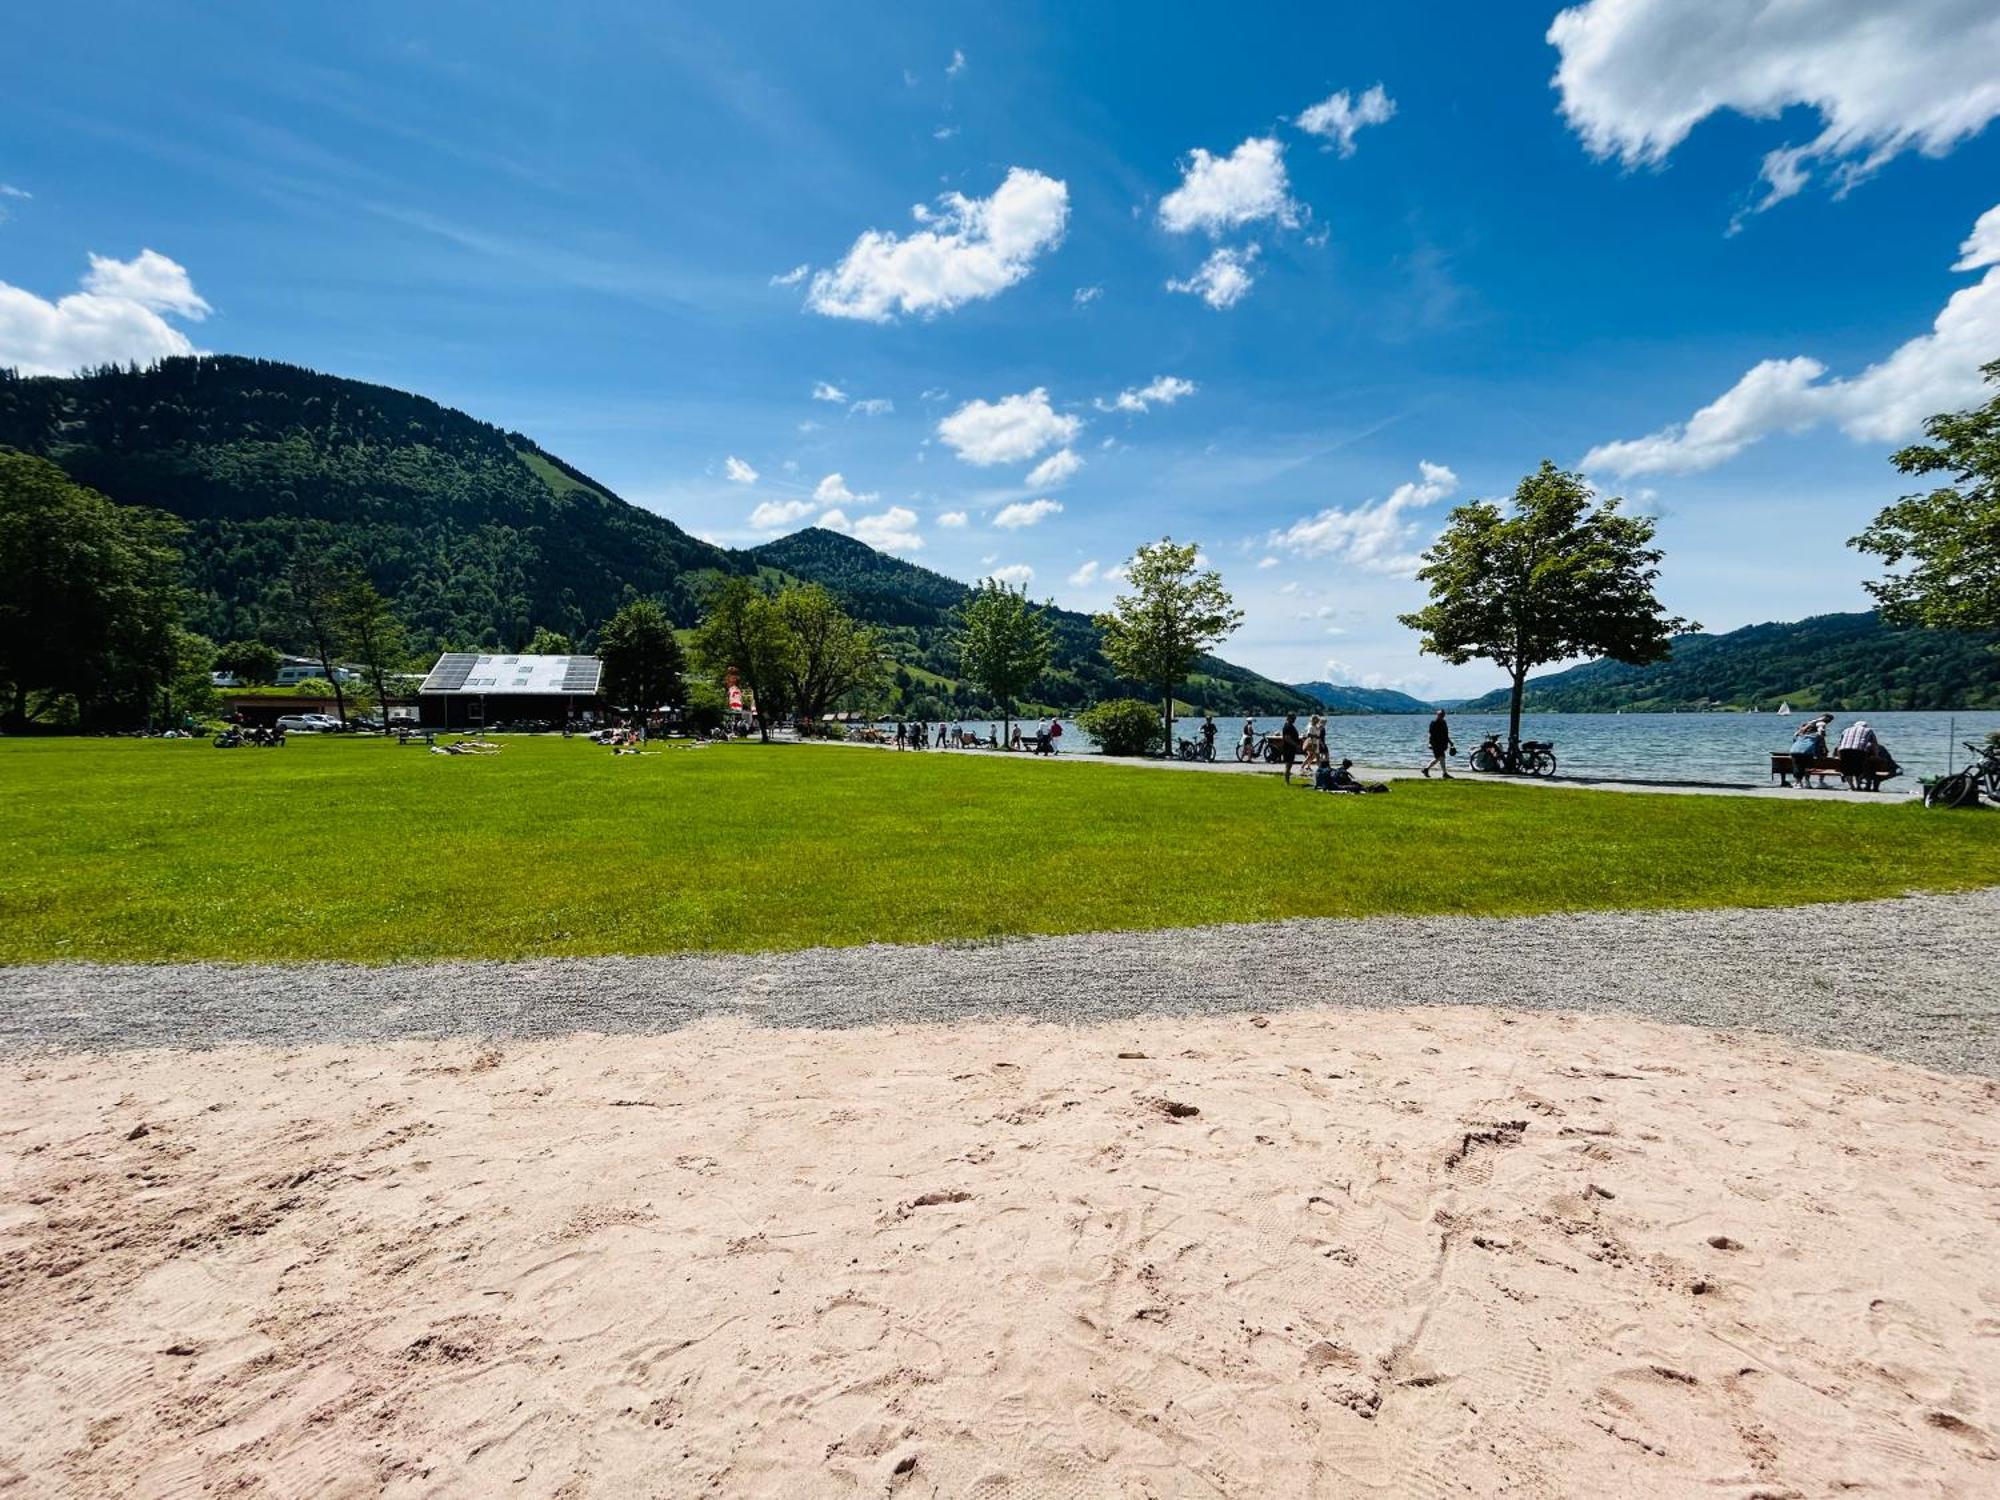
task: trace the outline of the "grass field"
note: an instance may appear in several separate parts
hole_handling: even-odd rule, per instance
[[[768,949],[1331,915],[1542,912],[1596,908],[1798,903],[2000,883],[2000,830],[1989,817],[1845,803],[1603,794],[1404,781],[1389,796],[1340,798],[1285,789],[1275,778],[1188,774],[1112,766],[748,745],[619,758],[578,741],[515,738],[494,758],[440,757],[383,742],[295,738],[284,751],[217,751],[205,742],[0,741],[0,961],[405,959]]]

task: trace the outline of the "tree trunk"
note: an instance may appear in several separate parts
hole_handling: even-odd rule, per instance
[[[770,740],[768,723],[765,715],[761,709],[755,715],[760,737],[760,743],[769,744]]]
[[[1003,711],[1003,733],[1001,739],[1001,747],[1006,748],[1011,745],[1011,699],[1002,697],[1001,704]]]
[[[1511,773],[1519,771],[1519,760],[1520,724],[1525,682],[1527,674],[1525,669],[1516,669],[1512,675],[1510,701],[1508,745],[1506,759],[1506,770]]]
[[[1171,758],[1174,752],[1173,721],[1173,694],[1174,684],[1167,683],[1164,690],[1163,715],[1163,739],[1161,755],[1165,758]]]

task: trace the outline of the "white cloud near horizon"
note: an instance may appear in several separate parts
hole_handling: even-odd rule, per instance
[[[807,306],[822,315],[887,322],[898,312],[929,316],[996,295],[1029,276],[1038,257],[1061,243],[1069,217],[1067,184],[1030,169],[1013,167],[991,197],[976,200],[955,192],[944,194],[936,211],[919,204],[912,213],[922,227],[906,236],[879,230],[864,231],[838,266],[812,276]]]
[[[814,383],[811,394],[813,400],[818,401],[843,404],[847,402],[848,396],[844,390],[828,381],[820,380]]]
[[[871,503],[880,496],[875,492],[857,494],[849,489],[841,473],[834,472],[826,475],[816,485],[812,499],[822,505],[861,504]]]
[[[1212,310],[1223,311],[1232,308],[1247,295],[1255,280],[1250,268],[1261,251],[1259,245],[1251,244],[1241,251],[1225,247],[1217,247],[1198,270],[1188,279],[1169,279],[1165,284],[1167,290],[1198,295]]]
[[[1109,400],[1098,398],[1094,403],[1099,411],[1144,414],[1153,405],[1169,405],[1196,392],[1197,386],[1193,381],[1174,376],[1158,376],[1145,386],[1125,389]]]
[[[1299,129],[1324,139],[1324,150],[1337,149],[1342,157],[1352,156],[1355,149],[1355,136],[1364,127],[1386,123],[1395,115],[1396,105],[1378,82],[1355,99],[1345,90],[1338,91],[1303,111],[1293,122]]]
[[[802,500],[766,501],[757,505],[750,515],[749,524],[755,530],[778,530],[796,523],[812,513],[817,507],[813,502]]]
[[[1006,505],[995,515],[992,525],[1002,529],[1020,529],[1037,525],[1049,516],[1062,513],[1064,507],[1058,502],[1046,497],[1029,502],[1017,502]]]
[[[817,523],[820,527],[848,534],[868,545],[887,552],[910,552],[922,550],[925,543],[916,530],[918,518],[915,512],[903,506],[892,506],[881,513],[850,518],[844,510],[837,507],[822,514]],[[852,497],[862,501],[873,500],[874,496]]]
[[[937,524],[941,527],[952,529],[958,529],[966,527],[969,523],[969,516],[967,511],[946,511],[938,515]]]
[[[92,254],[79,290],[52,302],[21,288],[0,281],[0,367],[12,367],[24,375],[68,375],[97,365],[134,363],[148,365],[167,357],[197,353],[187,336],[165,320],[170,317],[191,322],[203,320],[213,309],[195,290],[186,270],[171,259],[148,248],[128,262]]]
[[[1955,292],[1936,316],[1930,332],[1910,338],[1885,358],[1851,377],[1827,379],[1827,366],[1807,356],[1761,360],[1720,396],[1685,420],[1638,438],[1602,443],[1585,454],[1580,467],[1621,477],[1699,472],[1723,463],[1764,438],[1777,433],[1798,433],[1829,422],[1856,440],[1894,442],[1918,435],[1927,416],[1975,403],[1985,390],[1979,367],[2000,353],[2000,206],[1983,213],[1962,245],[1954,271],[1986,270],[1980,282]]]
[[[936,433],[963,461],[981,467],[1031,460],[1048,449],[1068,446],[1083,425],[1078,417],[1053,410],[1045,387],[1037,387],[1028,392],[1006,396],[993,403],[978,398],[967,402],[938,423]]]
[[[1763,159],[1761,210],[1802,190],[1817,166],[1830,166],[1843,192],[1906,150],[1940,157],[2000,116],[2000,9],[1989,0],[1815,0],[1593,0],[1558,13],[1546,35],[1561,57],[1554,79],[1564,117],[1592,155],[1632,167],[1662,164],[1702,120],[1724,110],[1767,121],[1796,106],[1816,111],[1821,129],[1811,140],[1771,150]]]
[[[1068,447],[1052,453],[1027,473],[1025,482],[1029,488],[1051,488],[1064,484],[1084,466],[1085,460]]]
[[[754,484],[760,476],[757,470],[749,464],[733,455],[728,455],[725,460],[725,476],[730,482],[740,484]]]
[[[1163,227],[1178,234],[1200,229],[1212,234],[1270,218],[1287,227],[1297,224],[1299,207],[1290,197],[1282,144],[1274,137],[1248,138],[1227,156],[1218,157],[1199,147],[1190,152],[1180,185],[1159,202],[1159,218]]]
[[[1010,564],[993,569],[988,576],[1001,583],[1024,587],[1033,580],[1036,571],[1028,564]]]
[[[1266,542],[1272,548],[1311,558],[1330,558],[1371,572],[1400,577],[1412,576],[1420,564],[1414,544],[1423,527],[1411,513],[1434,504],[1456,491],[1459,478],[1449,467],[1427,461],[1419,462],[1420,479],[1400,484],[1386,499],[1349,508],[1329,507],[1280,531],[1271,532]]]

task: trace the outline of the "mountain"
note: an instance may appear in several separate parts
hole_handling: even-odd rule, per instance
[[[1700,710],[1713,708],[1772,709],[1787,701],[1797,709],[1864,710],[2000,708],[2000,636],[1887,627],[1876,612],[1820,615],[1796,622],[1754,625],[1721,635],[1691,634],[1675,638],[1670,660],[1644,668],[1601,660],[1527,681],[1524,702],[1528,709],[1559,712]],[[1468,702],[1464,707],[1478,711],[1505,710],[1509,698],[1504,688]]]
[[[990,705],[976,689],[957,680],[951,614],[973,592],[966,584],[874,549],[850,537],[815,527],[750,549],[746,555],[762,568],[827,586],[855,614],[881,626],[891,654],[899,664],[897,684],[912,713],[984,715]],[[1114,696],[1152,697],[1150,688],[1119,678],[1100,654],[1098,629],[1088,615],[1053,607],[1048,612],[1057,642],[1052,665],[1032,694],[1033,705],[1071,711]],[[1312,700],[1294,689],[1211,656],[1203,656],[1181,694],[1190,711],[1265,713],[1312,710]]]
[[[290,636],[286,563],[308,539],[322,539],[355,560],[397,605],[417,642],[430,647],[519,646],[538,624],[577,636],[610,615],[630,588],[659,598],[684,623],[697,612],[689,579],[704,570],[740,571],[732,555],[625,501],[528,440],[412,394],[261,360],[219,356],[169,359],[147,369],[110,369],[73,378],[21,378],[0,370],[0,443],[54,460],[79,481],[119,501],[154,505],[186,519],[192,627],[215,639]]]
[[[695,623],[703,590],[716,576],[764,571],[826,583],[862,618],[883,628],[898,664],[897,709],[913,714],[975,713],[985,704],[954,680],[945,616],[970,592],[965,585],[830,532],[809,530],[745,552],[717,547],[621,497],[531,441],[414,394],[270,361],[204,355],[65,378],[24,377],[0,368],[0,444],[52,459],[77,480],[121,502],[152,505],[185,518],[189,626],[218,641],[250,637],[297,647],[286,567],[301,551],[335,555],[361,568],[396,606],[418,650],[522,647],[540,625],[583,640],[631,594],[658,598],[682,627]],[[1086,616],[1058,611],[1059,659],[1037,694],[1044,706],[1074,709],[1109,691],[1127,691],[1097,654],[1097,634]],[[1255,674],[1209,658],[1190,693],[1218,711],[1305,708],[1306,699]]]
[[[1434,705],[1395,690],[1369,688],[1316,681],[1292,684],[1295,690],[1316,700],[1326,712],[1334,714],[1374,714],[1429,713]]]

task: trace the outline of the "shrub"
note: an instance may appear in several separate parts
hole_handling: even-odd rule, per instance
[[[1154,706],[1128,698],[1108,701],[1094,706],[1078,716],[1077,721],[1106,754],[1128,756],[1157,754],[1162,749],[1164,735],[1161,720]]]

